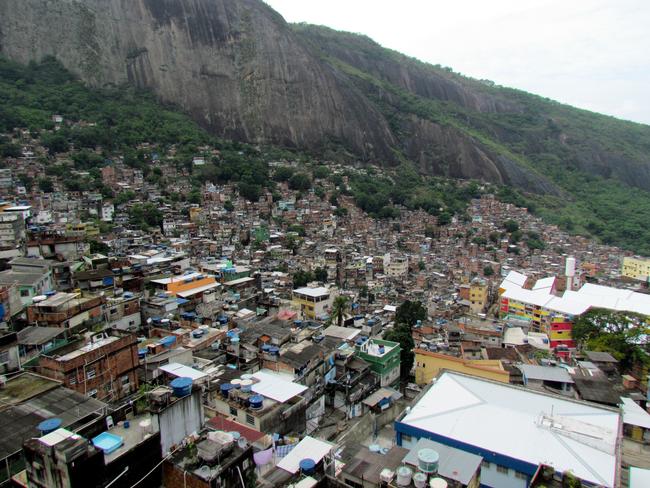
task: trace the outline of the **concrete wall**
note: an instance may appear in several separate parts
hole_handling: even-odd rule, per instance
[[[466,360],[446,355],[425,351],[415,350],[415,380],[418,385],[422,385],[430,383],[432,379],[436,377],[441,370],[446,370],[458,372],[478,377],[502,382],[509,383],[509,373],[502,369],[500,361],[496,360]]]
[[[157,419],[161,436],[162,453],[167,453],[172,445],[180,443],[185,437],[194,432],[200,431],[203,425],[204,416],[200,389],[195,389],[192,394],[178,400],[163,410],[153,414]]]

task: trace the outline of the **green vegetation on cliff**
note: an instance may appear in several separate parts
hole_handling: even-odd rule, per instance
[[[466,78],[440,66],[429,65],[382,47],[367,37],[313,25],[299,24],[293,27],[321,56],[323,60],[342,73],[372,102],[388,121],[401,146],[397,148],[405,160],[420,156],[411,151],[408,136],[413,129],[413,120],[423,121],[472,141],[495,160],[508,161],[529,173],[526,181],[513,182],[520,190],[501,195],[505,201],[528,207],[535,213],[569,231],[597,237],[605,243],[618,245],[650,256],[650,191],[650,126],[619,120],[615,118],[578,109],[518,90],[496,86],[489,81]],[[438,173],[449,171],[450,156],[448,147],[432,146],[418,149]],[[444,93],[427,93],[438,79],[449,90]],[[420,164],[420,171],[429,172],[431,168]]]

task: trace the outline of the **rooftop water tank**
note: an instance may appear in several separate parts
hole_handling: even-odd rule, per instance
[[[224,383],[220,385],[220,390],[222,395],[227,398],[229,396],[229,392],[235,387],[230,383]]]
[[[175,397],[183,397],[188,395],[191,393],[193,381],[190,377],[180,377],[173,380],[170,384]]]
[[[239,389],[241,388],[242,380],[240,379],[234,379],[230,382],[234,389]]]
[[[430,480],[429,487],[432,488],[447,488],[448,484],[447,481],[441,478],[433,478]]]
[[[413,474],[413,483],[416,488],[425,488],[427,483],[427,475],[421,472],[420,472]]]
[[[405,466],[400,466],[396,471],[396,476],[397,474],[396,481],[397,485],[403,487],[410,486],[413,472],[409,467]]]
[[[246,393],[251,391],[253,383],[253,381],[251,380],[246,380],[242,379],[241,382],[241,391]]]
[[[435,450],[427,448],[423,448],[418,453],[418,466],[420,470],[425,473],[437,473],[438,469],[439,455]]]
[[[168,348],[173,346],[174,345],[176,341],[176,337],[174,336],[166,336],[161,339],[160,342],[162,345]]]
[[[306,459],[302,459],[299,463],[299,465],[301,472],[305,475],[310,475],[314,473],[316,464],[314,460],[309,458],[304,458]]]
[[[250,397],[249,402],[250,408],[253,410],[258,410],[262,408],[263,404],[263,396],[259,395],[255,395]]]
[[[138,349],[138,356],[141,360],[142,359],[147,355],[148,351],[148,349],[144,348],[142,349]]]
[[[60,428],[62,423],[62,420],[58,418],[51,418],[43,421],[38,425],[38,429],[41,433],[41,435],[46,435]]]

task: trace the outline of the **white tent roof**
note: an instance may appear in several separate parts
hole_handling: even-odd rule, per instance
[[[650,470],[631,466],[629,474],[629,488],[647,488],[650,484]]]
[[[535,465],[542,463],[550,465],[560,472],[571,470],[581,479],[608,487],[614,487],[617,463],[615,453],[617,438],[619,415],[616,411],[521,388],[445,371],[404,418],[400,423]]]
[[[196,369],[174,362],[160,367],[159,369],[167,373],[177,377],[188,377],[194,380],[198,380],[206,377],[206,374]]]
[[[304,459],[311,459],[317,463],[321,461],[333,448],[333,444],[307,436],[294,447],[276,466],[295,475],[299,470],[299,462]]]
[[[623,414],[623,423],[640,427],[647,429],[650,429],[650,414],[642,408],[630,398],[621,397]]]
[[[305,391],[307,387],[287,380],[278,375],[267,372],[259,371],[252,376],[259,381],[253,384],[252,389],[255,393],[259,394],[276,401],[283,403]]]

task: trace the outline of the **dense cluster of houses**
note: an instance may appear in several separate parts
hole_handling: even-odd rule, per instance
[[[586,486],[640,486],[649,466],[650,416],[647,412],[647,378],[642,373],[621,375],[615,358],[606,352],[581,350],[570,335],[574,319],[594,307],[650,315],[644,259],[561,231],[520,209],[488,195],[472,201],[466,214],[443,226],[426,212],[403,210],[400,221],[374,220],[355,206],[343,168],[330,164],[329,171],[342,177],[338,186],[329,178],[314,179],[312,191],[294,191],[284,181],[252,203],[239,195],[235,184],[203,183],[198,204],[184,198],[192,191],[187,172],[158,155],[150,161],[158,180],[118,160],[105,162],[98,177],[113,197],[98,192],[66,190],[64,178],[52,176],[53,192],[21,184],[45,173],[37,142],[25,140],[22,158],[8,158],[0,174],[3,200],[0,204],[0,456],[0,482],[16,486],[87,487],[91,475],[98,486],[228,487],[233,486],[488,486],[492,487],[563,486],[571,476]],[[405,344],[384,337],[395,327],[395,315],[406,300],[423,303],[427,318],[412,325],[413,368],[404,372]],[[143,228],[133,208],[150,203],[161,214],[159,223]],[[521,233],[543,241],[544,246],[528,246],[503,225],[515,221]],[[191,164],[202,167],[213,153],[205,147]],[[337,207],[328,197],[337,191]]]

